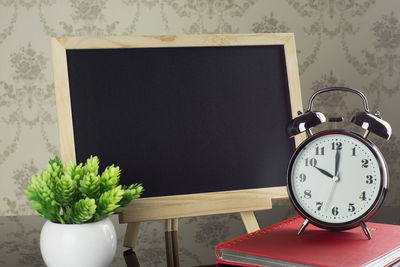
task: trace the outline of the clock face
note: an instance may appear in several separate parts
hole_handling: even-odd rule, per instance
[[[383,200],[387,185],[386,169],[379,151],[370,144],[357,135],[352,133],[336,131],[337,132],[325,132],[313,137],[298,149],[291,161],[288,174],[289,191],[292,199],[297,207],[307,217],[325,224],[344,224],[361,220],[367,216],[380,200]]]

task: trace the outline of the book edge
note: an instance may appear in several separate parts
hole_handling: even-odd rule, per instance
[[[302,218],[299,214],[298,216],[293,217],[288,219],[266,227],[248,234],[244,235],[222,243],[216,246],[215,250],[215,254],[218,260],[219,258],[220,260],[219,250],[224,249],[235,251],[234,249],[230,248],[231,246],[235,244],[251,238],[261,233],[267,232],[271,230],[275,229],[281,226],[292,222]]]

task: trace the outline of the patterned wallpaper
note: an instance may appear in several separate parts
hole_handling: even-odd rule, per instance
[[[362,90],[368,98],[373,111],[379,108],[384,119],[390,122],[393,128],[393,138],[388,142],[375,137],[371,137],[382,150],[388,162],[391,176],[390,189],[383,211],[376,217],[382,222],[400,223],[400,197],[397,193],[400,189],[398,177],[400,173],[400,123],[398,119],[400,94],[400,24],[398,19],[400,14],[400,2],[396,0],[377,1],[373,0],[67,0],[0,0],[0,215],[5,216],[0,218],[0,266],[43,266],[38,246],[38,239],[43,220],[35,216],[23,216],[33,214],[23,192],[30,177],[45,165],[49,157],[59,152],[50,45],[49,36],[126,35],[143,34],[247,33],[252,32],[295,32],[303,99],[305,103],[314,90],[328,86],[347,86]],[[180,225],[180,253],[183,266],[207,264],[214,262],[213,248],[217,243],[244,233],[244,229],[237,214],[209,216],[184,219]],[[165,266],[163,222],[151,222],[143,224],[139,240],[138,256],[144,266]],[[362,107],[360,100],[347,94],[333,93],[320,98],[315,107],[331,116],[341,114],[348,119]],[[293,215],[293,210],[287,201],[279,201],[275,210],[256,213],[262,226],[275,222]],[[124,266],[121,244],[113,266]],[[119,226],[116,218],[112,218],[118,229],[120,242],[125,226]]]

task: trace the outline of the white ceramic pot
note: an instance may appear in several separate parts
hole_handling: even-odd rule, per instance
[[[49,267],[105,267],[110,265],[114,258],[117,245],[117,238],[114,226],[110,220],[107,218],[97,222],[82,224],[60,224],[47,221],[43,226],[40,237],[40,247],[43,259]]]

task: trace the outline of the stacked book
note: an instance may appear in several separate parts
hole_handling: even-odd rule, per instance
[[[373,239],[368,240],[360,227],[345,231],[339,232],[328,231],[309,225],[304,233],[298,237],[297,232],[303,221],[302,217],[298,216],[282,222],[221,244],[216,247],[217,262],[230,265],[243,266],[266,266],[270,267],[279,266],[352,266],[400,266],[400,225],[394,225],[374,223],[367,223]]]

